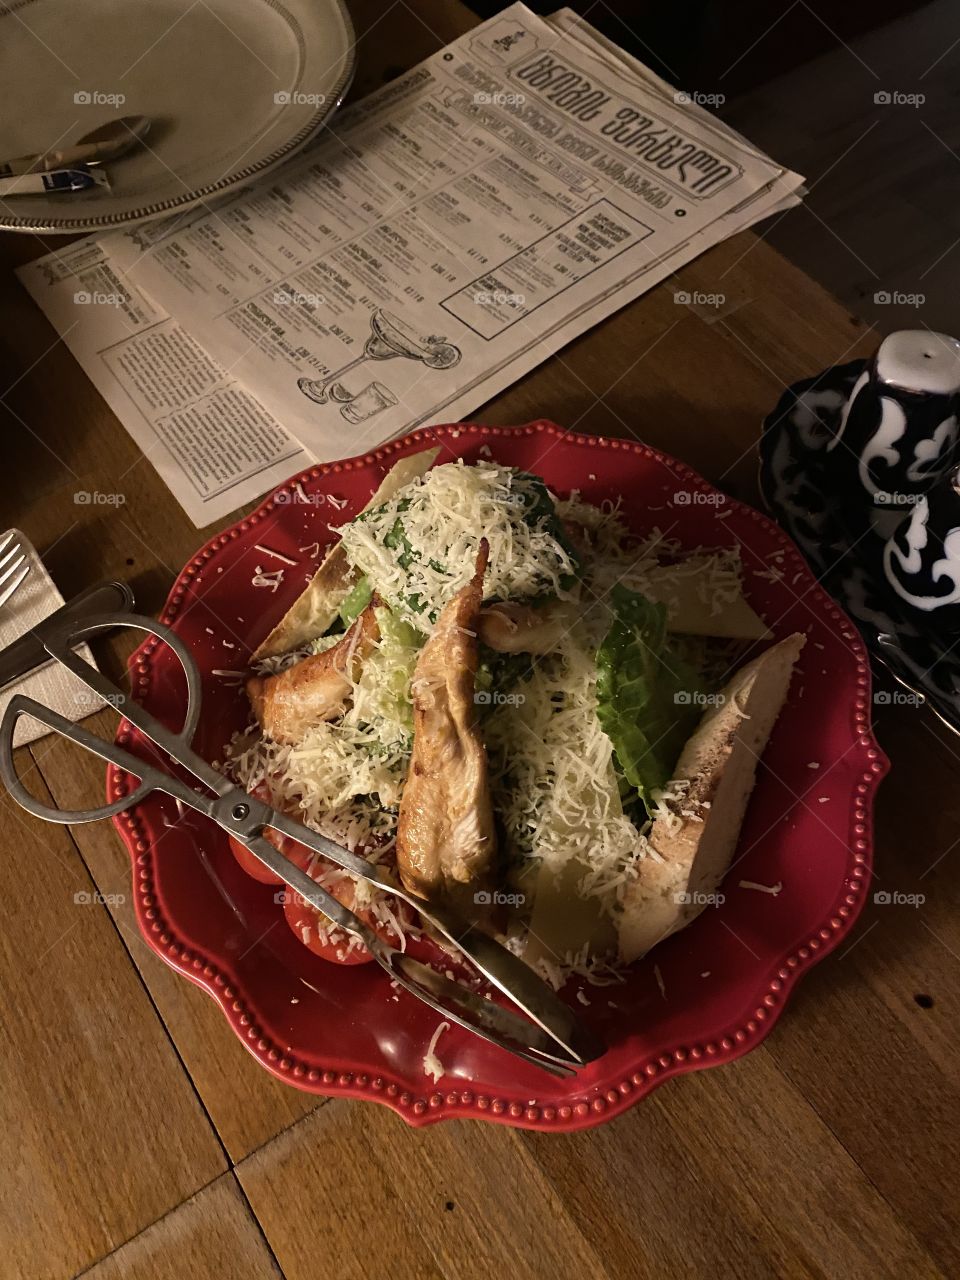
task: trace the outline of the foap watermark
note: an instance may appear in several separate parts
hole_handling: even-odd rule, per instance
[[[906,893],[899,891],[878,890],[874,893],[873,900],[876,905],[904,905],[916,908],[924,904],[927,897],[921,893]]]
[[[330,496],[322,493],[314,493],[308,494],[298,486],[292,492],[283,490],[274,495],[273,499],[274,505],[288,505],[299,504],[315,506],[321,506],[329,503],[334,506],[338,505]]]
[[[127,700],[126,695],[120,692],[104,695],[97,694],[92,690],[82,689],[75,692],[73,696],[73,702],[76,708],[86,714],[92,713],[101,709],[105,706],[111,706],[115,709],[121,708]]]
[[[879,90],[874,93],[873,100],[875,105],[892,105],[918,107],[923,105],[926,101],[926,95],[919,92],[905,92],[898,90]]]
[[[892,690],[876,690],[873,695],[874,704],[880,706],[894,705],[917,706],[923,706],[926,702],[924,695],[910,690],[900,688]]]
[[[676,891],[672,897],[676,905],[691,905],[701,907],[722,905],[725,901],[725,895],[721,892],[705,893],[701,891]]]
[[[74,93],[73,98],[74,105],[115,106],[122,106],[126,101],[126,97],[123,93],[109,92],[98,90],[79,90]]]
[[[694,706],[702,708],[722,706],[726,700],[724,694],[719,692],[713,693],[707,693],[697,690],[679,690],[674,695],[675,705]]]
[[[297,90],[289,91],[278,91],[274,93],[273,100],[276,105],[296,105],[319,106],[324,104],[327,99],[324,93],[310,93]]]
[[[73,896],[74,905],[95,905],[118,906],[126,903],[126,895],[122,893],[112,893],[104,894],[97,890],[90,891],[85,890],[76,892]]]
[[[521,893],[513,893],[500,890],[489,891],[485,890],[480,890],[474,893],[473,899],[475,904],[481,906],[495,905],[522,906],[526,900],[526,896]]]
[[[525,304],[526,298],[524,294],[509,292],[500,290],[486,291],[474,291],[473,300],[477,305],[502,305],[515,308],[521,307]]]
[[[272,296],[272,300],[275,306],[285,306],[296,305],[311,308],[316,308],[324,305],[326,301],[325,297],[322,293],[305,292],[293,289],[277,289]]]
[[[120,307],[126,305],[128,301],[127,296],[122,293],[80,290],[74,293],[73,298],[74,305],[95,306],[107,306]]]
[[[879,490],[873,494],[874,505],[884,507],[907,507],[915,505],[923,500],[924,495],[917,493],[907,493],[895,491],[887,491]]]
[[[719,308],[725,305],[726,299],[724,293],[709,293],[701,291],[678,291],[673,294],[675,304]]]
[[[106,493],[95,490],[93,491],[78,491],[74,493],[73,500],[76,505],[109,506],[120,506],[126,503],[126,495],[122,493]]]
[[[673,496],[673,504],[677,506],[722,506],[727,500],[726,495],[718,492],[706,492],[698,490],[693,491],[685,490],[677,490]]]
[[[497,91],[491,92],[481,91],[473,94],[473,103],[479,105],[517,106],[523,105],[526,101],[526,97],[523,93]]]
[[[873,300],[875,305],[893,305],[908,306],[917,309],[924,306],[927,300],[923,293],[905,292],[896,290],[890,291],[882,290],[874,293]]]
[[[487,706],[521,706],[525,701],[525,694],[516,692],[504,693],[498,690],[481,690],[475,691],[474,698],[475,704]]]
[[[696,105],[710,108],[722,106],[726,100],[726,95],[719,93],[704,93],[697,91],[684,91],[676,90],[673,95],[674,102],[679,105]]]

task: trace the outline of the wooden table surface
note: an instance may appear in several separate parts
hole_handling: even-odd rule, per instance
[[[470,1280],[474,1277],[921,1277],[960,1275],[956,1225],[960,920],[956,911],[960,804],[955,783],[959,744],[925,712],[881,704],[875,727],[894,768],[878,794],[877,885],[926,896],[922,907],[869,905],[849,943],[806,977],[769,1039],[738,1063],[675,1079],[617,1121],[578,1136],[550,1136],[460,1121],[416,1131],[377,1105],[314,1098],[275,1081],[249,1057],[209,998],[167,968],[143,943],[133,918],[128,859],[109,823],[65,830],[35,821],[0,794],[0,1272],[4,1277],[227,1278]],[[871,350],[879,338],[751,233],[718,247],[548,361],[475,415],[497,425],[543,416],[593,433],[636,437],[684,459],[735,496],[754,501],[758,423],[789,381]],[[174,574],[207,535],[197,533],[11,273],[14,266],[45,251],[37,237],[2,237],[0,344],[4,460],[0,526],[19,525],[35,543],[65,596],[100,578],[129,578],[144,612],[159,612]],[[476,21],[456,0],[351,0],[359,38],[359,94],[431,53]],[[102,789],[102,771],[50,737],[21,752],[20,769],[64,808]],[[675,288],[725,293],[725,306],[703,315],[672,301]],[[74,504],[77,490],[122,490],[127,502],[117,511]],[[97,652],[116,678],[125,653],[108,645]],[[77,906],[74,894],[95,889],[108,901]]]

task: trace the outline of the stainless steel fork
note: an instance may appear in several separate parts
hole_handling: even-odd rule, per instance
[[[18,542],[14,542],[14,533],[10,532],[0,543],[0,607],[6,604],[28,575],[31,567],[29,563],[25,564],[26,556]]]

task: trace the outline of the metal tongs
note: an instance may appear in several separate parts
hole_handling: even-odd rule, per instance
[[[565,1076],[601,1055],[604,1046],[578,1022],[566,1004],[523,961],[471,923],[439,904],[427,903],[388,878],[382,869],[263,803],[236,786],[192,750],[192,742],[201,712],[200,674],[186,646],[170,628],[151,619],[126,613],[106,613],[81,621],[68,619],[42,636],[45,650],[106,702],[122,709],[122,716],[213,794],[206,794],[118,746],[103,740],[26,695],[13,696],[0,725],[0,778],[13,798],[35,817],[61,824],[83,823],[114,816],[159,790],[216,822],[326,918],[359,939],[394,981],[445,1017],[490,1042],[555,1075]],[[519,1013],[499,1005],[388,944],[262,836],[268,826],[294,839],[341,868],[410,904],[474,969],[511,1001]],[[69,812],[48,806],[31,795],[17,775],[12,757],[15,723],[26,714],[140,780],[131,794],[96,808]],[[186,676],[187,706],[183,727],[176,733],[165,728],[73,650],[82,641],[116,627],[131,627],[159,638],[176,654]]]

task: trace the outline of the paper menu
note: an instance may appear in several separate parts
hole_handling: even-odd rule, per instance
[[[308,462],[351,455],[425,422],[464,417],[561,347],[720,239],[797,200],[800,181],[695,105],[676,101],[673,90],[566,10],[545,21],[517,3],[395,81],[333,118],[321,139],[262,183],[204,209],[106,237],[96,266],[151,309],[157,336],[128,345],[93,307],[81,317],[32,274],[25,281],[59,327],[75,322],[65,338],[138,440],[154,440],[151,456],[195,521],[250,498]],[[180,359],[207,396],[179,417],[142,403],[150,365],[159,353],[173,377]],[[242,459],[233,475],[224,468],[232,456]],[[216,443],[223,429],[227,455]],[[200,455],[212,450],[209,470]]]
[[[243,386],[177,323],[129,279],[120,280],[99,240],[90,237],[20,269],[21,278],[106,401],[199,528],[216,521],[311,464],[313,458]],[[136,482],[135,471],[115,478],[119,490]]]

